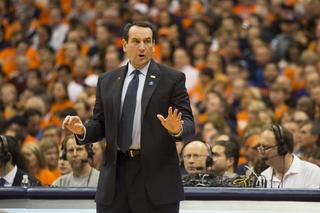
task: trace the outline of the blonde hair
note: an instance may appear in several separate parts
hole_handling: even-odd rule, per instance
[[[59,148],[56,142],[55,143],[52,139],[48,138],[45,138],[41,140],[39,144],[41,152],[42,152],[43,155],[44,153],[44,152],[53,147],[56,149],[57,153],[58,156],[59,154]],[[58,165],[58,161],[56,161],[55,167],[59,166]],[[45,162],[46,164],[48,163],[46,162]]]
[[[23,146],[30,149],[36,156],[40,166],[40,168],[45,168],[45,163],[43,153],[41,151],[39,144],[34,142],[29,142],[31,143],[27,143]]]

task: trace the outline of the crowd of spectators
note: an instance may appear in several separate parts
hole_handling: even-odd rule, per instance
[[[156,42],[153,60],[184,72],[186,76],[186,87],[189,94],[196,126],[196,134],[192,140],[201,140],[211,145],[214,159],[221,154],[227,159],[228,147],[237,148],[239,156],[228,161],[221,171],[233,174],[237,173],[236,165],[243,164],[237,174],[246,173],[244,165],[253,167],[255,160],[259,155],[257,149],[264,126],[281,124],[293,133],[293,153],[302,159],[320,165],[320,0],[210,0],[56,0],[0,0],[0,102],[0,133],[15,137],[20,145],[22,154],[28,159],[28,172],[42,181],[43,185],[50,184],[59,177],[73,171],[68,162],[63,159],[60,151],[62,142],[71,132],[67,129],[61,130],[61,123],[67,115],[78,115],[84,123],[91,118],[94,105],[98,75],[126,64],[129,60],[122,50],[122,32],[124,24],[136,20],[145,20],[151,22],[156,29]],[[96,154],[89,162],[99,172],[106,141],[95,144],[92,148]],[[177,143],[178,153],[183,156],[180,152],[182,145]],[[217,164],[215,169],[220,172],[219,161],[215,160]],[[233,141],[231,144],[220,141]]]

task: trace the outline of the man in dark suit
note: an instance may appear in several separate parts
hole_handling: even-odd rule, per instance
[[[42,186],[42,182],[33,176],[28,174],[17,167],[17,164],[21,161],[20,156],[20,147],[17,141],[14,137],[8,136],[0,135],[0,148],[1,152],[0,157],[0,187],[3,186],[21,186],[21,182],[23,179],[23,175],[28,175],[28,179],[30,183],[30,186]]]
[[[155,46],[155,30],[148,22],[133,22],[126,25],[124,29],[123,49],[127,54],[130,60],[126,66],[104,73],[99,77],[93,118],[84,126],[78,116],[67,116],[63,123],[63,128],[67,127],[77,135],[79,145],[99,141],[106,136],[107,146],[102,161],[99,181],[95,200],[97,204],[97,212],[163,212],[167,213],[179,211],[179,201],[184,199],[184,194],[179,167],[179,162],[175,142],[185,140],[194,134],[195,128],[188,95],[185,86],[185,75],[181,72],[157,63],[151,59]]]

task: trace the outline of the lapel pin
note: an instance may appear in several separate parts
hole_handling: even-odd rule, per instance
[[[153,75],[149,76],[152,78],[156,78],[157,77]]]
[[[118,83],[120,81],[120,77],[118,77],[117,80]]]
[[[153,83],[152,80],[151,82],[150,80],[149,85],[151,85],[152,87]]]

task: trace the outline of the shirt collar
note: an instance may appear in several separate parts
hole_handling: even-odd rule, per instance
[[[11,170],[13,171],[11,171],[6,175],[4,177],[0,177],[1,178],[3,178],[7,181],[5,182],[12,186],[13,182],[17,172],[17,167],[15,164],[15,167]]]
[[[300,165],[301,160],[300,160],[296,155],[292,154],[293,156],[293,160],[291,165],[289,169],[286,173],[285,175],[290,175],[288,174],[292,173],[294,174],[299,173]]]
[[[142,73],[145,77],[147,74],[147,72],[149,68],[151,60],[144,66],[137,69],[140,71],[141,75]],[[130,60],[128,64],[128,69],[127,76],[131,75],[132,73],[136,68],[132,66],[132,63],[131,65]]]

